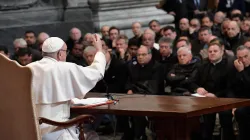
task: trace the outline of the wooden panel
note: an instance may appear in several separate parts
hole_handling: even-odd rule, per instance
[[[1,76],[0,85],[0,112],[1,116],[0,123],[0,138],[7,140],[37,140],[40,138],[38,132],[38,126],[32,104],[31,87],[31,76],[32,78],[31,70],[28,68],[20,66],[16,62],[8,60],[9,59],[0,54],[0,78]]]

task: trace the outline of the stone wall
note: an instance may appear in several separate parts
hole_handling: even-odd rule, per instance
[[[174,20],[173,16],[168,15],[163,11],[155,8],[155,4],[157,4],[159,0],[17,0],[0,0],[0,44],[8,45],[11,52],[13,51],[12,41],[16,38],[23,37],[25,30],[32,30],[38,33],[42,31],[49,33],[52,36],[57,36],[67,40],[69,31],[72,27],[76,27],[80,28],[83,34],[90,32],[99,32],[102,25],[116,26],[122,30],[128,37],[132,37],[131,26],[132,22],[137,21],[141,22],[144,28],[148,27],[148,22],[155,18],[160,21],[163,26],[170,23]]]

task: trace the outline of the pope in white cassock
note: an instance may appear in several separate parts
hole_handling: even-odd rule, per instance
[[[35,96],[35,102],[38,116],[47,118],[56,121],[61,121],[63,122],[68,120],[70,116],[70,100],[74,98],[83,98],[88,91],[90,91],[103,76],[105,71],[106,61],[105,56],[102,51],[102,46],[101,41],[99,36],[94,36],[94,45],[98,51],[95,56],[94,61],[89,67],[85,67],[79,66],[73,63],[65,62],[67,54],[67,46],[63,40],[57,37],[51,37],[44,41],[42,48],[44,58],[42,60],[32,63],[27,66],[31,68],[33,76],[32,81],[32,92]],[[76,128],[72,127],[67,129],[61,129],[47,124],[43,124],[40,126],[43,140],[78,140],[78,134],[76,134]]]

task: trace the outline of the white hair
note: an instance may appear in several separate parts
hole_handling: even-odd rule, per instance
[[[93,51],[95,51],[96,53],[97,49],[96,48],[92,46],[89,46],[85,48],[83,53],[87,53]]]
[[[13,41],[14,46],[15,44],[19,44],[21,48],[26,48],[27,46],[27,42],[22,38],[18,38]]]
[[[184,51],[192,55],[192,53],[189,47],[185,45],[186,46],[180,47],[177,51],[177,55],[180,51]]]

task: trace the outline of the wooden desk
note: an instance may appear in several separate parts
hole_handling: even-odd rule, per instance
[[[123,115],[136,116],[147,116],[154,120],[156,128],[157,139],[162,140],[167,136],[170,140],[190,140],[190,132],[195,125],[199,123],[197,118],[202,115],[205,114],[213,113],[228,110],[239,107],[250,106],[250,99],[244,99],[222,98],[204,98],[181,96],[171,96],[141,95],[130,95],[116,96],[120,101],[116,105],[112,104],[88,109],[84,108],[84,109],[79,106],[75,106],[71,108],[71,112],[79,114],[90,113]],[[87,96],[101,96],[101,94],[91,93]]]

